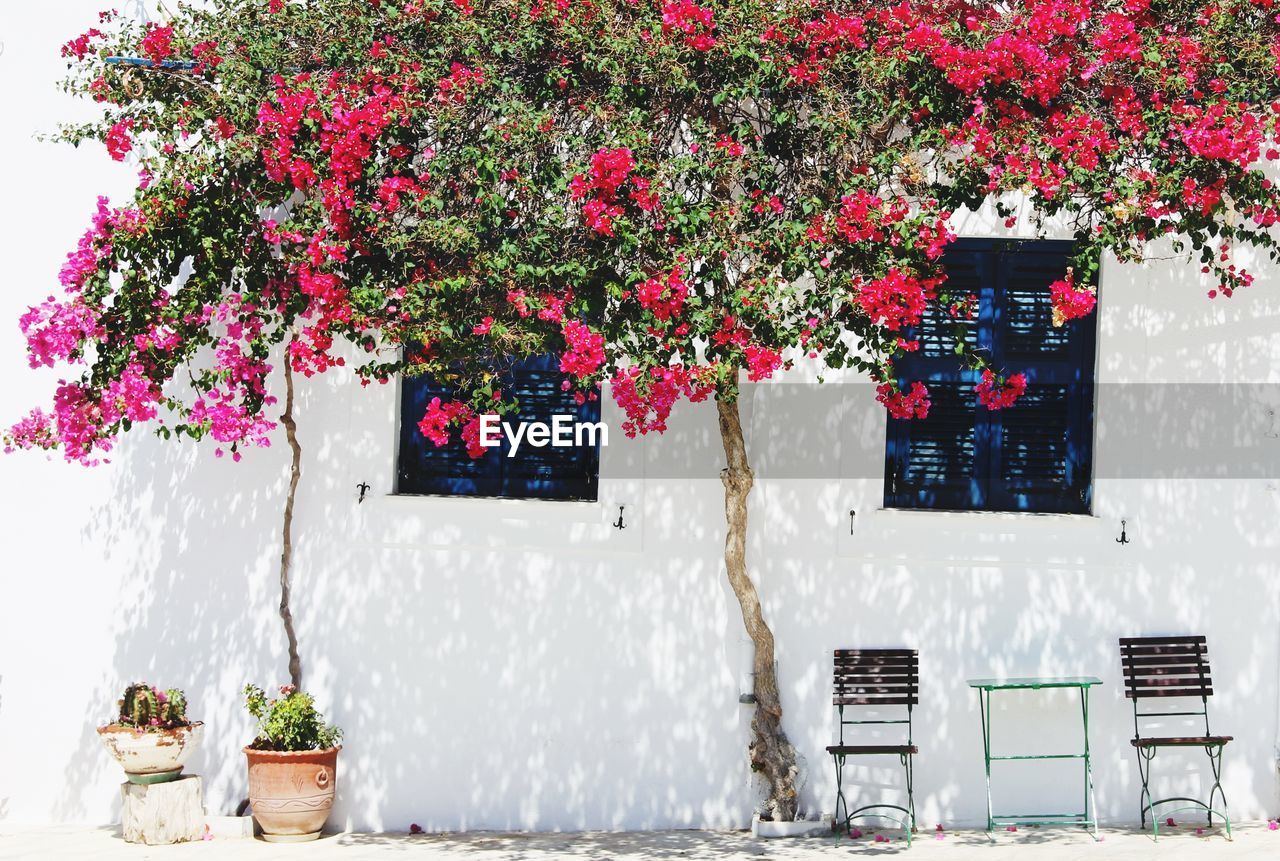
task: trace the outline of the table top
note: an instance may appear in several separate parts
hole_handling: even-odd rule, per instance
[[[1084,688],[1104,684],[1099,678],[1091,676],[1074,676],[1072,677],[1023,677],[1001,678],[982,678],[968,679],[967,684],[971,687],[986,690],[1059,688]]]

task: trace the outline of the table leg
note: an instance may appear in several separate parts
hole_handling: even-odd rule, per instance
[[[980,715],[982,723],[988,818],[987,827],[988,832],[994,831],[994,824],[991,782],[991,772],[990,691],[978,688],[980,703]]]
[[[1085,776],[1085,825],[1091,829],[1095,839],[1098,835],[1096,812],[1096,801],[1091,772],[1091,752],[1089,730],[1089,697],[1090,689],[1087,685],[1080,688],[1084,741],[1083,756]]]

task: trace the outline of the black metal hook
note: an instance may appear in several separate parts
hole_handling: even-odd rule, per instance
[[[359,493],[358,503],[362,503],[365,499],[367,493],[370,489],[370,485],[366,482],[361,481],[357,486]]]
[[[854,518],[857,512],[853,509],[849,509],[850,527],[850,535],[854,535]]]
[[[1122,519],[1122,527],[1120,537],[1116,539],[1116,543],[1123,545],[1127,544],[1131,542],[1126,533],[1127,521]]]
[[[611,524],[616,528],[621,530],[626,528],[624,521],[624,517],[625,505],[619,505],[619,516],[617,520]]]

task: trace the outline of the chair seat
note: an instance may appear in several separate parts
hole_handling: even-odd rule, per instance
[[[863,755],[886,754],[918,754],[918,747],[914,745],[835,745],[827,747],[827,753],[834,755]]]
[[[1234,739],[1230,736],[1196,736],[1192,737],[1156,737],[1131,739],[1131,745],[1137,748],[1143,748],[1173,746],[1222,746]]]

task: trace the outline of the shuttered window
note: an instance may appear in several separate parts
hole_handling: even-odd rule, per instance
[[[978,403],[974,389],[981,376],[959,367],[951,321],[944,311],[932,311],[909,336],[920,341],[920,349],[899,359],[895,367],[901,384],[919,380],[928,386],[932,406],[926,419],[889,420],[885,480],[885,507],[928,509],[1089,513],[1091,492],[1096,313],[1053,328],[1048,284],[1063,276],[1072,248],[1071,242],[1042,241],[1018,243],[1001,240],[958,240],[943,257],[950,289],[972,293],[980,299],[977,317],[965,325],[964,340],[990,356],[993,367],[1026,374],[1029,388],[1013,407],[992,411]]]
[[[598,494],[599,445],[534,447],[525,438],[513,457],[508,457],[511,445],[503,434],[502,443],[477,460],[471,458],[455,430],[448,444],[439,448],[417,428],[432,398],[452,399],[455,392],[427,377],[402,379],[397,493],[414,494],[594,501]],[[599,422],[600,400],[577,405],[571,392],[562,391],[563,375],[554,356],[541,356],[517,362],[501,375],[498,384],[519,401],[519,413],[505,418],[509,423],[553,422],[555,415],[568,415],[576,422]]]

